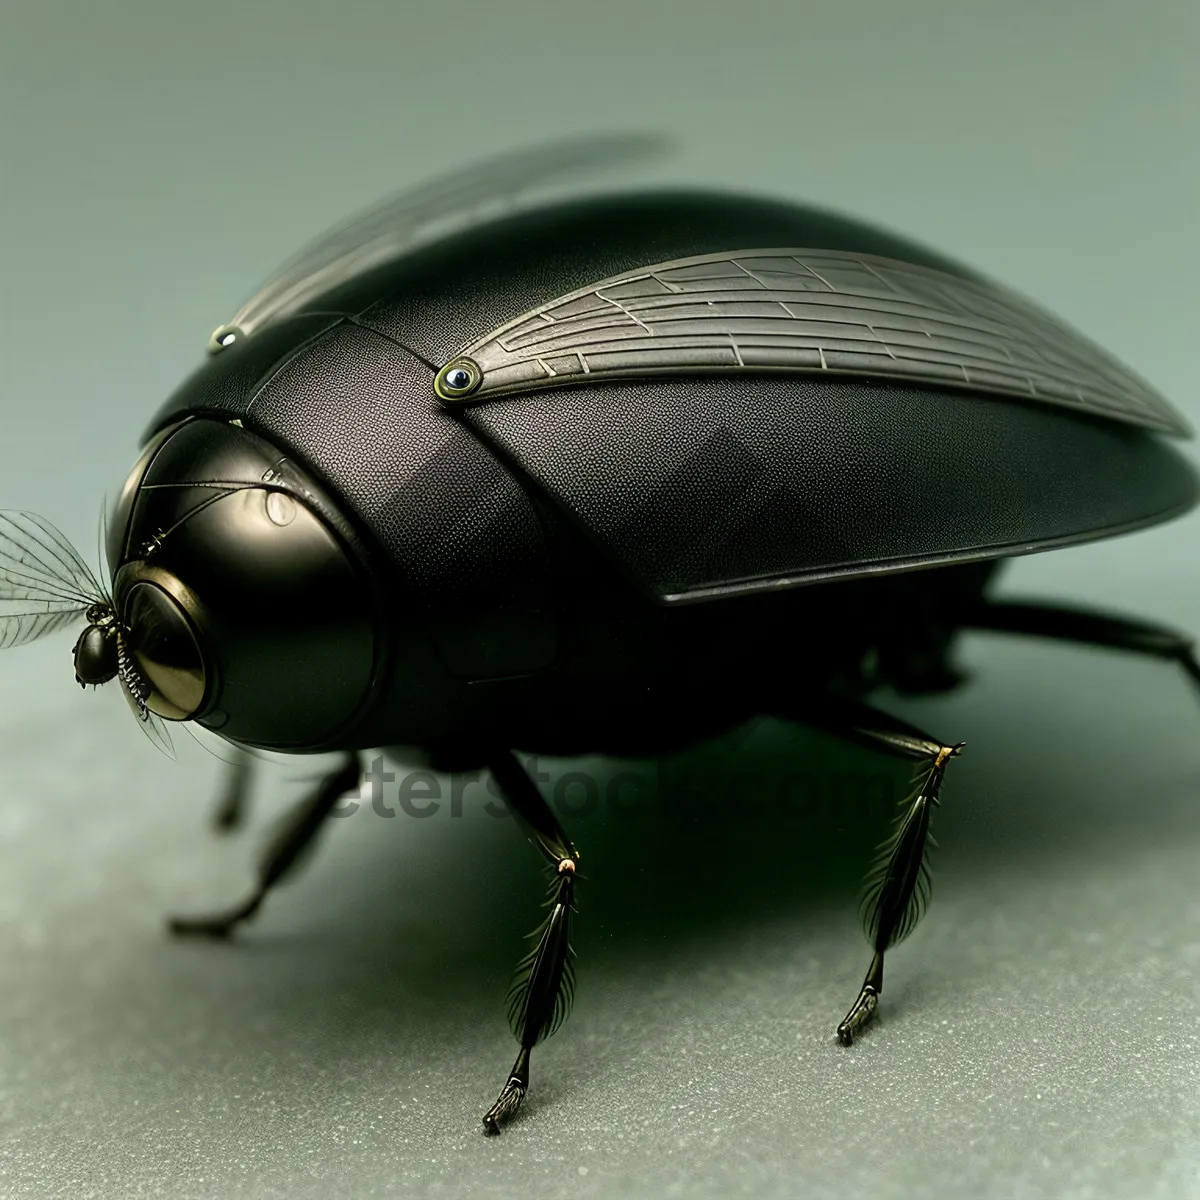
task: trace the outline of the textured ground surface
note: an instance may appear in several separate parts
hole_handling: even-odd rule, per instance
[[[881,1021],[849,1051],[832,1036],[867,958],[852,912],[858,873],[907,771],[813,737],[760,727],[709,770],[723,803],[683,822],[655,802],[680,790],[636,766],[617,809],[606,803],[572,822],[590,877],[581,891],[579,1000],[570,1023],[534,1057],[534,1088],[523,1117],[498,1139],[483,1139],[478,1122],[513,1054],[502,1016],[503,987],[541,896],[536,863],[507,821],[487,816],[485,792],[466,789],[462,816],[380,818],[368,805],[335,824],[305,876],[280,893],[236,945],[172,944],[162,933],[160,915],[233,897],[245,882],[252,839],[281,807],[304,763],[271,768],[248,836],[215,843],[201,830],[215,763],[189,744],[174,765],[144,745],[115,695],[41,699],[66,664],[38,647],[11,659],[36,701],[6,678],[0,738],[4,774],[0,1021],[0,1195],[85,1196],[574,1195],[805,1195],[1184,1196],[1200,1194],[1200,910],[1195,885],[1200,843],[1200,713],[1183,680],[1156,664],[978,638],[964,655],[985,677],[961,695],[902,707],[949,738],[968,740],[940,813],[936,898],[929,918],[891,960]],[[789,780],[786,812],[757,810]],[[395,809],[398,783],[379,793]],[[588,767],[602,784],[615,768]],[[702,757],[672,770],[706,770]]]

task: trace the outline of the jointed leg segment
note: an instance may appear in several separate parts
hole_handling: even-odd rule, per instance
[[[883,847],[870,877],[864,903],[864,920],[874,952],[858,997],[837,1030],[840,1042],[848,1046],[874,1014],[882,988],[885,951],[908,935],[922,914],[930,893],[926,854],[932,810],[937,806],[947,761],[958,754],[962,744],[946,745],[885,715],[861,708],[849,718],[818,719],[816,723],[893,753],[926,760],[929,764],[914,795],[906,802],[892,836]],[[956,617],[959,627],[986,629],[1125,650],[1177,663],[1196,685],[1200,686],[1200,665],[1191,636],[1149,622],[1040,602],[982,600]]]
[[[250,754],[238,748],[233,748],[233,756],[228,762],[222,789],[212,815],[213,829],[221,834],[239,830],[245,821],[249,805],[249,794],[253,771],[253,760]]]
[[[514,813],[525,827],[528,837],[554,869],[549,889],[549,915],[535,934],[536,944],[519,964],[508,996],[508,1017],[521,1049],[497,1100],[482,1119],[486,1134],[499,1134],[501,1123],[517,1111],[529,1087],[529,1061],[532,1048],[556,1030],[569,1011],[574,989],[570,926],[579,856],[536,787],[510,751],[495,755],[489,766]]]
[[[925,763],[914,791],[905,801],[890,838],[882,845],[867,880],[862,905],[865,930],[874,952],[858,996],[837,1029],[838,1040],[848,1046],[874,1015],[882,989],[885,951],[900,942],[916,926],[928,903],[930,892],[928,849],[934,844],[930,834],[932,811],[937,806],[948,761],[960,753],[964,743],[947,744],[919,729],[863,703],[827,695],[812,705],[775,712],[867,747]]]
[[[874,953],[857,999],[837,1029],[838,1039],[847,1047],[873,1016],[883,987],[884,956],[887,949],[901,941],[916,926],[928,903],[930,892],[928,851],[933,842],[929,832],[933,808],[937,806],[947,762],[959,754],[963,744],[945,745],[925,735],[916,733],[885,717],[882,722],[855,728],[854,733],[892,752],[929,761],[915,793],[907,800],[891,837],[883,845],[868,880],[863,903],[864,925]]]
[[[983,601],[969,610],[960,620],[963,627],[1015,633],[1125,650],[1178,663],[1193,682],[1200,686],[1200,664],[1195,653],[1195,639],[1181,632],[1145,621],[1041,602],[1019,601]]]
[[[928,905],[930,828],[949,761],[960,753],[963,743],[945,743],[912,726],[862,704],[826,697],[826,702],[802,712],[773,707],[773,711],[877,749],[922,763],[915,789],[904,802],[891,836],[883,845],[867,881],[862,910],[872,956],[858,996],[837,1029],[838,1040],[848,1047],[874,1016],[882,992],[885,954],[912,931]],[[536,786],[510,751],[493,753],[488,766],[527,836],[551,866],[547,917],[533,936],[533,947],[520,963],[508,996],[508,1017],[520,1050],[495,1102],[482,1119],[486,1134],[495,1134],[519,1109],[529,1089],[531,1049],[555,1031],[568,1014],[574,987],[570,933],[579,856]],[[1143,622],[1044,604],[982,601],[955,617],[958,627],[990,629],[1125,649],[1176,662],[1200,686],[1200,666],[1190,637]],[[254,890],[242,904],[212,917],[174,920],[170,925],[175,933],[222,937],[257,911],[270,889],[285,877],[341,797],[359,784],[360,770],[357,754],[349,754],[341,768],[326,778],[267,849]],[[216,823],[222,827],[235,825],[244,806],[249,764],[237,762]]]
[[[284,879],[295,866],[302,852],[312,841],[329,813],[344,795],[358,787],[361,774],[358,754],[350,752],[340,768],[324,778],[314,792],[297,806],[277,835],[266,847],[260,863],[257,884],[245,901],[224,912],[203,917],[174,918],[169,921],[170,931],[177,935],[196,935],[212,937],[227,937],[237,925],[253,916],[257,912],[269,891]]]

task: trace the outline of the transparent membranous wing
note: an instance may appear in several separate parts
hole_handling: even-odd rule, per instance
[[[32,513],[6,510],[0,512],[0,649],[26,643],[66,627],[83,616],[89,607],[106,599],[106,593],[88,566],[62,534],[46,520]]]
[[[669,149],[669,140],[657,134],[627,133],[568,139],[484,160],[395,195],[330,231],[287,264],[244,304],[231,321],[214,332],[208,348],[214,353],[241,336],[247,336],[270,321],[293,312],[318,295],[417,246],[472,221],[494,208],[501,210],[526,193],[544,190],[583,174],[657,158]]]

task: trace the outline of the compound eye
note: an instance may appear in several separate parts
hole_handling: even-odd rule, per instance
[[[154,713],[168,720],[186,720],[200,709],[205,696],[205,672],[203,659],[191,625],[179,604],[163,589],[151,582],[137,582],[131,589],[127,598],[125,621],[128,628],[131,652],[139,673],[152,690],[145,704]]]

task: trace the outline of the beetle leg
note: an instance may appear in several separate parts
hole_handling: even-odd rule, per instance
[[[177,935],[196,935],[220,938],[228,936],[234,927],[255,914],[270,890],[284,879],[295,866],[302,852],[313,840],[327,815],[344,795],[357,787],[361,777],[361,769],[357,753],[350,752],[342,766],[324,778],[312,794],[299,804],[267,845],[260,861],[256,885],[246,900],[224,912],[202,917],[171,918],[168,923],[170,931]]]
[[[837,1029],[838,1039],[847,1047],[874,1015],[882,989],[885,950],[901,942],[916,925],[929,902],[931,884],[928,864],[929,830],[933,807],[937,807],[947,761],[960,753],[963,743],[944,745],[927,738],[916,739],[889,731],[868,730],[863,732],[879,739],[880,745],[909,756],[933,759],[914,794],[906,801],[892,836],[884,843],[867,882],[863,905],[864,922],[874,953],[858,997]]]
[[[234,756],[227,764],[221,791],[212,815],[213,829],[219,833],[227,833],[239,829],[244,825],[248,809],[249,792],[253,774],[253,759],[246,751],[234,747]]]
[[[1194,682],[1200,685],[1200,666],[1195,653],[1195,640],[1187,634],[1148,622],[1097,612],[1038,602],[1005,601],[1001,602],[985,601],[971,607],[958,619],[961,627],[1018,633],[1090,645],[1116,648],[1177,662]]]
[[[485,1134],[499,1134],[501,1124],[517,1111],[529,1087],[529,1061],[532,1048],[556,1030],[568,1014],[575,986],[569,937],[578,855],[537,788],[510,751],[495,754],[488,765],[512,810],[524,827],[528,838],[553,867],[548,900],[549,915],[533,936],[535,944],[519,965],[508,995],[509,1023],[521,1049],[498,1098],[483,1118]]]
[[[836,1031],[840,1042],[847,1047],[874,1016],[882,990],[885,952],[905,938],[920,920],[929,901],[931,884],[928,863],[932,810],[937,807],[947,762],[959,754],[964,743],[946,744],[903,721],[861,703],[829,698],[815,712],[789,715],[869,747],[928,764],[918,777],[917,786],[904,802],[891,836],[882,844],[867,879],[861,909],[873,955],[858,996]]]

